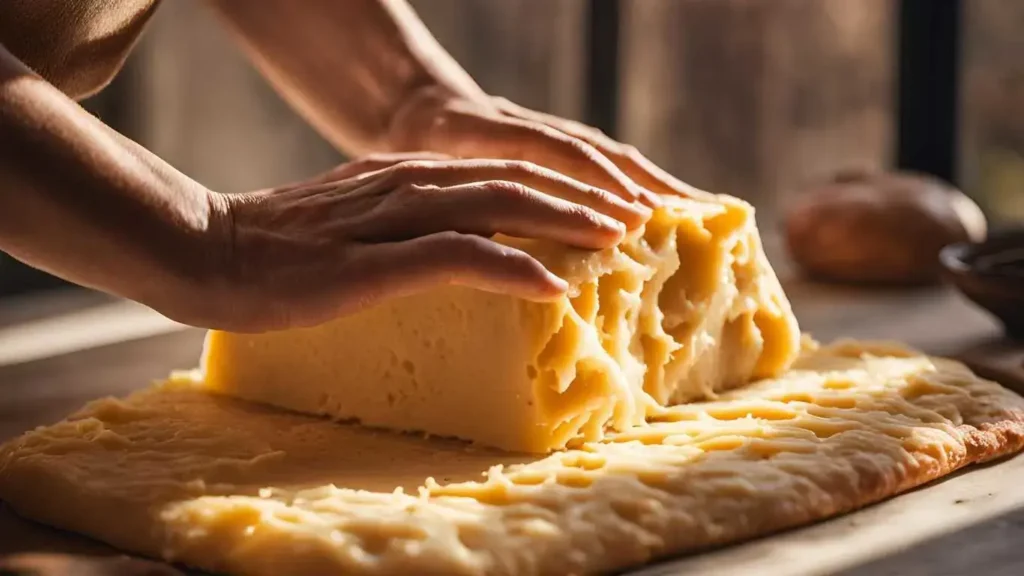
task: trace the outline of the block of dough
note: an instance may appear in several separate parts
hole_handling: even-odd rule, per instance
[[[393,301],[315,328],[254,335],[211,332],[202,362],[207,384],[216,391],[300,412],[358,421],[366,425],[452,436],[511,451],[546,452],[574,442],[599,440],[607,430],[621,430],[641,423],[659,407],[713,396],[719,391],[784,371],[799,353],[800,332],[785,295],[762,249],[751,206],[734,198],[695,192],[693,198],[669,197],[647,225],[617,247],[599,252],[576,250],[553,244],[507,238],[500,240],[526,249],[571,283],[573,296],[542,304],[460,287],[446,287]]]
[[[761,535],[843,513],[918,486],[963,467],[1020,450],[1024,441],[1024,399],[994,383],[979,379],[960,363],[927,357],[893,345],[845,342],[806,353],[785,376],[724,393],[717,400],[671,407],[650,422],[556,454],[513,456],[452,441],[380,431],[308,417],[210,393],[184,377],[123,399],[97,400],[63,422],[31,431],[0,448],[0,497],[28,518],[88,535],[121,548],[229,575],[334,574],[517,575],[608,573],[671,555]]]

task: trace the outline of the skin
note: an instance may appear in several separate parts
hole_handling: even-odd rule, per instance
[[[552,240],[585,249],[598,249],[617,244],[626,230],[642,226],[661,194],[693,194],[693,190],[650,163],[635,150],[581,124],[528,110],[487,94],[448,56],[403,0],[304,0],[299,8],[293,0],[229,0],[207,1],[276,90],[313,126],[343,152],[363,159],[303,182],[231,196],[206,189],[84,111],[73,100],[99,91],[117,72],[158,3],[152,0],[7,0],[0,4],[0,248],[22,261],[76,283],[139,301],[175,320],[201,327],[253,332],[314,325],[382,301],[442,284],[457,284],[539,300],[560,297],[568,287],[529,255],[489,239],[495,234]]]

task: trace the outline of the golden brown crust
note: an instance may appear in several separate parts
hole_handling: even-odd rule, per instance
[[[964,443],[969,454],[967,464],[988,462],[1017,452],[1024,448],[1024,411],[1016,410],[1007,410],[1004,415],[1005,420],[994,422],[986,422],[976,426],[969,424],[962,425],[958,428],[964,435]]]

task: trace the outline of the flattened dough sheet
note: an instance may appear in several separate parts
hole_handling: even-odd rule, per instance
[[[919,485],[967,465],[1020,450],[1024,441],[1024,399],[994,383],[978,379],[959,363],[932,358],[889,344],[843,342],[807,353],[785,377],[760,382],[708,402],[667,408],[653,421],[576,449],[544,456],[518,456],[468,446],[463,443],[376,431],[289,413],[210,394],[188,379],[173,380],[127,398],[94,401],[66,421],[28,433],[0,448],[0,496],[23,516],[90,536],[128,550],[227,574],[561,574],[604,573],[663,557],[761,535],[852,510]]]

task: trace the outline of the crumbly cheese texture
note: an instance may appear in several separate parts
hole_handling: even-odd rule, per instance
[[[800,331],[784,293],[763,252],[751,207],[739,199],[696,192],[691,198],[669,197],[648,223],[616,247],[598,252],[577,250],[545,242],[498,238],[532,254],[571,284],[570,295],[553,302],[538,303],[461,287],[446,287],[399,299],[315,328],[253,335],[210,332],[203,360],[206,384],[215,391],[301,412],[357,421],[365,425],[450,436],[512,451],[546,452],[579,442],[600,440],[606,432],[637,426],[663,406],[713,397],[720,391],[783,372],[800,352]]]
[[[1024,441],[1024,399],[994,383],[977,378],[965,366],[886,343],[842,342],[805,353],[785,376],[724,393],[715,400],[666,408],[649,422],[552,455],[513,455],[452,441],[374,430],[286,412],[207,392],[199,382],[181,377],[124,399],[99,399],[61,423],[30,432],[0,448],[0,497],[24,516],[89,535],[124,549],[230,575],[331,574],[518,575],[607,573],[670,555],[770,533],[848,511],[920,485],[962,467],[1020,450]]]

